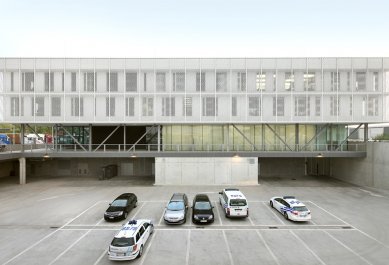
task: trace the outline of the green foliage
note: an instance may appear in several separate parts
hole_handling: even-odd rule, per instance
[[[389,140],[389,134],[382,134],[378,135],[376,137],[372,138],[377,141],[385,140]]]

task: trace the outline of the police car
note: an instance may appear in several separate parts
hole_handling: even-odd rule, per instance
[[[220,194],[219,201],[224,211],[227,218],[230,217],[248,217],[249,213],[249,210],[247,201],[245,197],[242,192],[239,191],[239,189],[233,188],[227,188],[218,193]]]
[[[274,197],[270,199],[270,205],[273,209],[274,208],[284,215],[284,216],[287,220],[298,221],[307,221],[311,220],[311,213],[305,205],[294,197],[295,196],[284,196],[282,197]]]
[[[132,220],[125,224],[121,229],[114,237],[109,247],[108,256],[110,260],[132,260],[141,256],[143,252],[144,246],[150,236],[154,232],[154,227],[151,220],[140,219],[142,220]]]

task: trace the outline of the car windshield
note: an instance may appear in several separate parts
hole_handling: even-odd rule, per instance
[[[169,202],[169,203],[167,207],[168,210],[175,211],[179,211],[184,210],[185,206],[184,208],[184,203],[181,201],[173,201]]]
[[[296,206],[298,207],[293,207],[293,210],[298,211],[308,211],[307,207],[303,206]]]
[[[230,202],[230,206],[246,206],[247,204],[246,200],[242,199],[231,199]]]
[[[112,246],[119,247],[126,247],[131,246],[135,244],[134,239],[135,238],[132,237],[128,238],[114,238],[111,244]]]
[[[207,210],[211,209],[211,204],[207,201],[198,201],[197,203],[196,201],[194,208],[200,210]]]
[[[121,207],[125,207],[127,203],[127,200],[123,199],[118,199],[120,200],[116,200],[112,202],[111,206]]]

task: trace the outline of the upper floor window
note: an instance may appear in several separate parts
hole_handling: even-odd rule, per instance
[[[109,117],[115,116],[115,98],[113,97],[107,97],[106,100],[106,116]]]
[[[315,116],[321,116],[321,98],[320,96],[316,96],[315,99]]]
[[[313,72],[309,73],[305,73],[304,76],[304,90],[307,91],[314,91],[316,86],[315,73]]]
[[[173,75],[173,91],[179,91],[177,92],[184,91],[185,91],[185,73],[183,72],[174,72]]]
[[[273,116],[284,116],[284,97],[273,97]]]
[[[205,91],[205,80],[206,82],[205,77],[205,72],[197,72],[196,75],[196,91]]]
[[[175,98],[173,97],[166,97],[162,98],[162,116],[175,116]]]
[[[126,91],[137,91],[137,86],[138,82],[137,77],[137,73],[126,73]]]
[[[367,107],[368,112],[368,116],[378,116],[379,112],[378,110],[379,108],[379,103],[378,105],[379,100],[378,97],[368,97],[368,109]]]
[[[156,91],[165,91],[166,89],[166,74],[161,72],[157,72],[159,73],[156,73]]]
[[[339,98],[336,96],[331,96],[330,99],[330,115],[333,116],[338,116],[339,114]]]
[[[249,116],[260,116],[260,97],[249,97]]]
[[[19,100],[19,97],[11,97],[11,106],[10,104],[11,109],[10,112],[12,117],[20,116],[24,116],[23,115],[24,109],[23,111],[24,105],[24,99],[22,96]],[[22,104],[19,104],[20,103]]]
[[[259,91],[266,90],[266,74],[264,73],[260,74],[262,73],[257,72],[256,75],[256,90]]]
[[[52,97],[51,100],[51,116],[55,116],[56,117],[61,116],[61,98],[59,97]]]
[[[143,97],[142,100],[142,115],[145,116],[153,116],[153,98],[151,97]]]
[[[84,73],[84,91],[94,91],[95,89],[95,85],[97,77],[93,72],[86,72],[88,73]]]
[[[184,100],[184,110],[185,116],[192,116],[192,97],[185,97]]]
[[[227,73],[225,72],[217,72],[216,75],[216,90],[219,91],[227,91]]]
[[[202,100],[202,115],[205,116],[217,116],[218,112],[218,98],[214,97],[203,97]]]
[[[47,91],[54,91],[54,74],[53,72],[49,73],[50,72],[45,72],[44,75],[45,79],[44,86],[44,90]]]
[[[361,91],[366,89],[366,72],[356,72],[355,88],[357,91]]]
[[[34,98],[36,99],[32,98],[32,111],[33,115],[38,116],[44,116],[44,97],[36,97]]]
[[[373,72],[373,91],[378,91],[379,89],[378,83],[379,85],[378,78],[378,72]]]
[[[309,116],[310,114],[310,104],[309,97],[303,96],[299,96],[295,97],[295,116]]]
[[[77,89],[77,74],[76,72],[72,72],[71,75],[71,91],[76,91]]]
[[[72,97],[71,100],[71,116],[83,116],[83,98],[76,97]]]
[[[231,115],[235,117],[236,115],[237,117],[237,97],[232,97],[231,108]]]
[[[23,72],[22,75],[22,90],[25,91],[33,91],[34,89],[34,72]]]
[[[238,91],[245,91],[246,89],[246,73],[244,72],[238,72],[237,75],[237,87]]]
[[[291,72],[285,72],[285,90],[289,91],[294,90],[294,74]]]
[[[107,78],[106,83],[107,91],[116,92],[118,91],[118,73],[114,72],[110,72],[112,73],[107,73],[106,78]]]
[[[134,97],[127,97],[126,100],[126,116],[134,116],[135,112],[134,114],[135,108],[135,101]]]
[[[331,88],[330,86],[331,91],[338,91],[339,89],[339,72],[331,72]]]

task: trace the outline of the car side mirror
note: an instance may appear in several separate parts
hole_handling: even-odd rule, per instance
[[[222,192],[219,192],[220,195],[222,195]]]
[[[109,206],[111,206],[111,203],[109,203]]]

